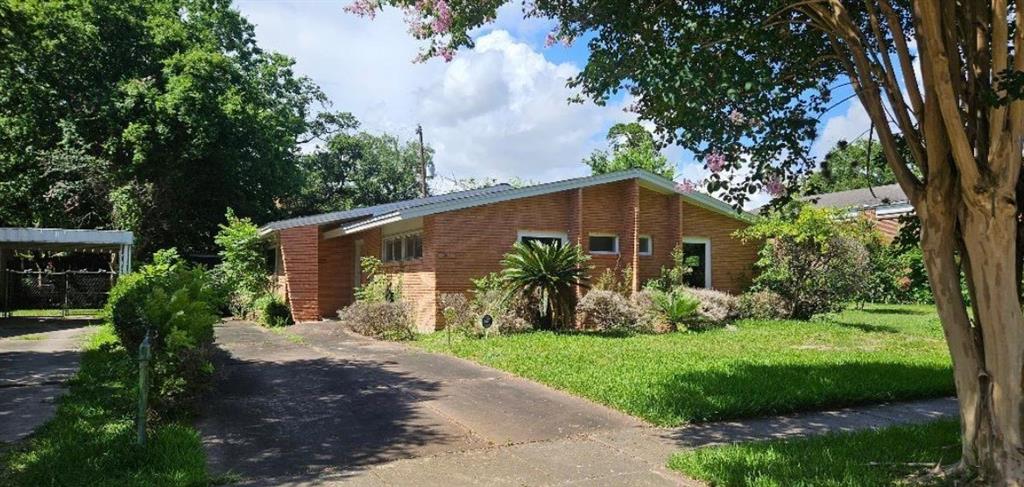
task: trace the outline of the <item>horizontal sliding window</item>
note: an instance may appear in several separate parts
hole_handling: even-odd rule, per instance
[[[589,236],[588,244],[590,253],[611,254],[617,254],[619,250],[618,247],[618,236],[614,235],[599,235],[595,234]]]
[[[382,253],[384,262],[392,262],[419,259],[423,257],[423,241],[421,232],[415,232],[401,235],[397,235],[384,238]]]

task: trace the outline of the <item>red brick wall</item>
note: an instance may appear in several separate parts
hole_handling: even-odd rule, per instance
[[[424,259],[417,261],[385,264],[384,272],[401,275],[403,298],[413,304],[418,327],[423,331],[437,329],[443,322],[436,302],[441,293],[464,292],[471,287],[471,280],[501,269],[500,261],[517,238],[517,231],[563,232],[589,252],[588,237],[593,232],[619,235],[619,255],[592,255],[593,278],[608,268],[620,269],[634,264],[637,286],[658,275],[662,266],[671,265],[670,254],[681,236],[708,237],[712,243],[712,286],[718,289],[739,293],[749,285],[757,245],[743,245],[730,234],[745,224],[735,219],[683,202],[678,195],[664,195],[639,186],[638,180],[630,180],[498,203],[428,216],[423,219]],[[363,241],[363,256],[381,256],[381,228],[325,241],[315,226],[283,230],[280,237],[288,298],[298,321],[335,316],[337,310],[353,301],[354,248],[357,238]],[[652,236],[653,256],[633,256],[634,241],[640,235]]]
[[[753,273],[753,266],[760,246],[753,243],[745,244],[731,236],[733,232],[748,225],[742,221],[688,203],[684,201],[682,205],[682,231],[684,237],[698,237],[709,238],[711,242],[712,280],[712,288],[732,293],[743,292],[750,284]]]
[[[281,230],[279,238],[285,275],[285,286],[287,298],[295,321],[305,321],[316,320],[320,318],[319,298],[318,263],[319,232],[317,226],[307,226]]]

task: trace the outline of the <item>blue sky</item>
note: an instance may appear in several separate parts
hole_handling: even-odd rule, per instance
[[[542,19],[523,19],[518,2],[503,7],[495,23],[475,33],[476,48],[459,52],[450,64],[436,58],[421,64],[412,61],[422,45],[409,34],[400,12],[391,8],[371,20],[343,12],[346,0],[235,0],[235,5],[255,26],[259,46],[294,57],[297,71],[318,83],[333,103],[332,109],[352,112],[369,131],[386,131],[411,140],[417,123],[423,124],[426,141],[436,149],[435,162],[439,176],[509,179],[515,177],[540,182],[584,175],[589,171],[580,161],[593,150],[604,147],[606,130],[614,123],[634,120],[634,116],[621,110],[626,103],[622,96],[602,108],[589,103],[569,104],[566,100],[573,93],[564,83],[587,62],[586,44],[544,47],[544,38],[554,24]],[[812,152],[822,156],[838,139],[857,137],[869,127],[867,115],[855,100],[834,108],[823,120]],[[702,179],[707,171],[687,153],[671,146],[663,151],[679,169],[680,178]],[[763,195],[752,202],[754,206],[767,200]]]

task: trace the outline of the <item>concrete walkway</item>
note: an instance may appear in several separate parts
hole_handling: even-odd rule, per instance
[[[0,320],[0,444],[18,441],[28,435],[52,416],[56,408],[56,400],[63,391],[63,383],[77,371],[79,362],[79,347],[92,322],[87,319],[50,319],[6,318]]]
[[[879,427],[906,422],[923,422],[956,414],[956,401],[940,400],[737,422],[714,423],[673,428],[654,428],[637,419],[590,402],[505,373],[456,358],[424,352],[397,344],[378,342],[348,333],[335,323],[300,324],[281,332],[272,332],[244,322],[229,322],[216,329],[219,348],[217,388],[199,425],[213,474],[236,472],[247,485],[376,485],[688,485],[695,484],[664,467],[670,454],[681,449],[730,442]]]

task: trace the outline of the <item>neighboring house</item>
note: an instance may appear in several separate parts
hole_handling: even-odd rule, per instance
[[[632,285],[635,290],[671,263],[671,250],[682,242],[686,253],[698,261],[691,284],[739,293],[749,285],[758,248],[753,244],[743,244],[731,234],[746,225],[748,215],[704,194],[680,192],[672,181],[638,169],[518,188],[502,185],[369,207],[273,222],[261,228],[261,234],[276,244],[275,275],[297,322],[336,316],[338,309],[354,302],[354,289],[361,284],[360,258],[373,255],[384,261],[385,272],[401,274],[402,296],[413,304],[419,328],[425,332],[441,325],[438,297],[444,293],[465,292],[471,288],[471,280],[501,269],[500,261],[515,241],[578,243],[592,256],[593,277],[608,268],[621,269],[629,265],[635,270]]]
[[[852,212],[863,214],[874,221],[878,230],[890,240],[896,237],[900,230],[901,226],[899,218],[904,215],[913,213],[913,208],[904,192],[898,184],[888,185],[807,196],[802,199],[820,207],[848,209]]]

